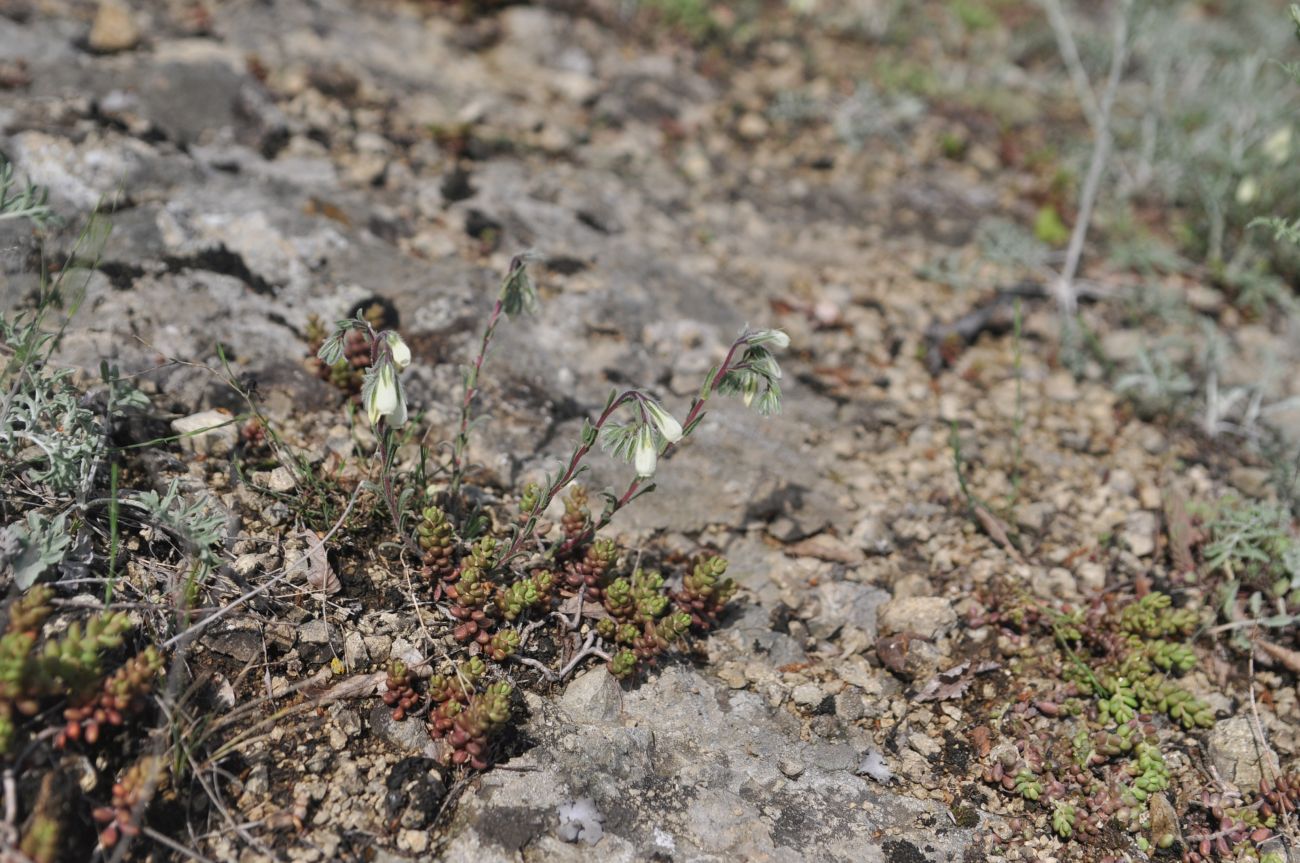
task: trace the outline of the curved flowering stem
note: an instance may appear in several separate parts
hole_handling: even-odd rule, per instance
[[[373,335],[371,367],[367,370],[362,392],[362,403],[380,440],[381,464],[381,486],[395,531],[407,548],[418,556],[423,552],[416,541],[402,529],[401,512],[393,479],[393,466],[397,450],[394,430],[403,426],[408,418],[406,402],[399,375],[411,362],[411,351],[396,332],[386,330]]]
[[[571,455],[566,469],[539,492],[521,527],[500,559],[503,565],[519,554],[525,546],[535,535],[540,516],[559,492],[563,490],[577,475],[582,461],[596,443],[602,430],[619,407],[631,401],[639,401],[645,396],[636,390],[629,390],[610,398],[595,424],[585,421],[581,441]]]
[[[662,448],[681,439],[683,432],[682,426],[656,401],[648,395],[638,390],[632,390],[627,393],[635,407],[635,418],[627,423],[610,425],[604,431],[602,444],[613,457],[634,463],[638,478],[648,478],[654,474],[659,454]]]
[[[766,344],[783,349],[790,341],[784,332],[777,330],[746,331],[733,342],[721,364],[710,370],[700,391],[693,400],[678,437],[667,442],[659,456],[665,456],[683,439],[691,434],[703,419],[705,405],[714,392],[741,392],[748,406],[761,387],[767,387],[760,395],[759,411],[771,413],[779,409],[780,390],[776,382],[782,374]],[[611,496],[599,519],[565,540],[555,552],[561,555],[586,541],[610,523],[615,514],[641,495],[652,490],[653,485],[642,485],[648,476],[639,473],[629,484],[622,495],[616,498]]]
[[[418,555],[422,553],[418,543],[402,530],[400,510],[393,480],[393,465],[397,448],[392,431],[406,425],[409,413],[399,374],[411,363],[411,351],[397,332],[390,330],[377,331],[359,312],[355,318],[337,322],[333,333],[321,345],[317,356],[327,365],[332,366],[343,358],[345,336],[352,330],[363,330],[370,338],[371,363],[364,373],[361,395],[361,403],[379,440],[377,454],[381,455],[381,487],[397,534],[408,548]]]
[[[418,542],[403,529],[401,522],[401,512],[393,480],[393,465],[398,447],[392,429],[385,422],[382,428],[380,445],[383,456],[381,467],[381,486],[395,531],[404,546],[419,558],[425,553]]]
[[[451,472],[448,494],[454,500],[463,482],[465,453],[468,447],[471,422],[471,406],[478,392],[479,376],[502,313],[512,318],[523,312],[533,313],[537,307],[536,291],[527,273],[526,265],[529,257],[526,253],[512,257],[499,297],[495,303],[482,335],[479,351],[473,364],[464,368],[463,387],[459,429],[453,443]]]

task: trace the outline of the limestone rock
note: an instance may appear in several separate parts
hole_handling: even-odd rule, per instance
[[[1209,732],[1206,739],[1207,755],[1221,777],[1231,782],[1243,791],[1255,791],[1264,776],[1275,777],[1279,774],[1278,758],[1265,742],[1259,740],[1250,717],[1242,714],[1217,722]]]
[[[879,629],[882,634],[911,632],[931,640],[941,637],[957,624],[957,615],[950,601],[941,597],[923,596],[891,600],[879,608],[877,618]]]
[[[130,8],[117,0],[101,0],[87,40],[88,47],[99,53],[114,53],[129,50],[137,46],[141,38],[141,33]]]

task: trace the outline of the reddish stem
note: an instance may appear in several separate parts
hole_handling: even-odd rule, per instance
[[[573,452],[566,470],[541,494],[528,514],[524,524],[500,560],[503,564],[519,553],[521,549],[535,534],[540,514],[546,509],[557,494],[575,478],[581,461],[591,449],[591,444],[583,442]],[[594,425],[595,434],[593,440],[598,439],[604,425],[618,408],[627,401],[639,398],[640,394],[633,390],[629,390],[622,393],[607,406]]]
[[[449,495],[454,499],[463,480],[463,457],[468,444],[470,415],[472,403],[478,391],[478,379],[493,335],[504,307],[503,298],[498,298],[493,308],[482,336],[480,348],[472,369],[467,378],[462,401],[459,430],[454,443],[452,458],[452,465]],[[512,261],[512,274],[516,263]]]
[[[587,540],[608,525],[614,515],[628,504],[633,499],[641,484],[642,478],[638,476],[633,479],[625,491],[613,504],[604,511],[598,521],[580,531],[565,541],[557,551],[557,556],[561,556]],[[687,435],[693,430],[691,425],[701,417],[704,405],[727,373],[733,369],[732,362],[738,349],[748,342],[747,337],[743,335],[732,344],[722,363],[710,381],[704,396],[697,395],[692,402],[691,408],[682,424],[683,429],[688,429]],[[667,456],[677,445],[671,443],[664,448],[663,457]]]

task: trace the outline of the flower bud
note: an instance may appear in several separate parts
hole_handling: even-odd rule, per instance
[[[1246,176],[1239,183],[1236,190],[1235,197],[1238,204],[1242,206],[1246,206],[1254,202],[1258,196],[1260,191],[1258,182],[1253,176]]]
[[[789,337],[784,331],[777,329],[768,329],[759,331],[750,336],[748,341],[750,345],[755,345],[770,344],[777,349],[784,349],[788,347],[790,342]]]
[[[403,370],[411,363],[411,352],[409,348],[406,344],[396,332],[389,331],[386,335],[387,343],[388,343],[393,361],[396,365],[398,370]]]
[[[754,367],[770,379],[780,380],[782,377],[782,372],[778,364],[772,354],[768,351],[763,351],[760,356],[754,360]]]
[[[1279,165],[1287,161],[1291,152],[1291,130],[1289,126],[1283,126],[1267,137],[1262,144],[1262,149],[1265,155],[1275,164]]]

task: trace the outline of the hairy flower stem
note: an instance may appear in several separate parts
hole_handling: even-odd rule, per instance
[[[455,498],[463,481],[464,471],[463,458],[469,442],[469,429],[472,403],[478,391],[477,381],[486,355],[504,306],[503,300],[498,299],[493,308],[482,336],[480,348],[473,365],[465,374],[459,428],[453,446],[450,482],[448,493],[451,498]]]
[[[397,447],[393,438],[393,431],[385,417],[380,421],[381,425],[378,430],[380,439],[379,450],[382,454],[381,469],[381,484],[385,499],[396,534],[400,537],[404,545],[418,557],[423,555],[423,551],[415,540],[402,530],[400,512],[393,480],[393,468]],[[367,323],[366,328],[371,344],[371,362],[372,368],[379,362],[381,351],[387,351],[391,354],[392,348],[382,339],[372,326]]]
[[[682,424],[684,439],[692,433],[702,418],[705,405],[727,373],[734,370],[738,364],[733,364],[738,350],[748,343],[748,334],[744,334],[733,343],[722,363],[693,400],[689,412]],[[621,496],[606,506],[598,520],[566,540],[556,551],[556,555],[562,555],[586,541],[609,524],[615,514],[635,499],[643,481],[643,477],[635,477]],[[664,450],[664,456],[671,452],[677,445],[670,443]]]
[[[401,523],[400,510],[393,481],[393,463],[396,456],[397,446],[393,438],[393,431],[384,419],[381,435],[381,444],[383,455],[381,470],[382,488],[395,531],[405,547],[419,559],[423,557],[424,552],[417,541],[403,530]]]
[[[596,422],[585,429],[583,441],[573,451],[566,470],[553,481],[538,497],[532,509],[528,512],[524,523],[501,558],[501,565],[505,564],[521,553],[525,545],[534,538],[540,517],[558,493],[564,489],[576,476],[581,462],[595,444],[603,427],[618,408],[628,401],[639,400],[642,395],[634,390],[627,390],[611,400]]]
[[[468,446],[472,403],[478,392],[479,376],[495,331],[505,307],[505,299],[502,295],[495,303],[482,335],[479,351],[472,366],[467,369],[464,380],[459,429],[453,445],[451,473],[448,495],[454,501],[463,482],[464,474],[464,457]],[[525,256],[517,255],[512,258],[508,269],[507,280],[519,269],[525,265]]]

